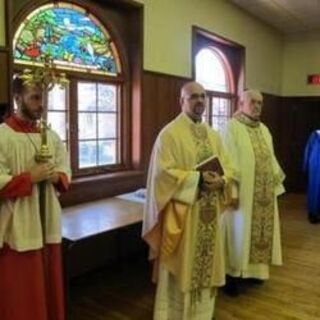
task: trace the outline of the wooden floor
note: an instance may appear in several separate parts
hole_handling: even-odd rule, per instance
[[[216,311],[216,320],[320,320],[320,224],[316,225],[309,224],[306,217],[305,200],[302,195],[286,195],[280,201],[282,224],[283,244],[284,266],[271,268],[271,279],[262,286],[248,288],[244,294],[236,298],[227,297],[221,292],[218,297]],[[152,314],[154,295],[154,287],[150,282],[148,265],[143,261],[138,261],[124,266],[99,271],[73,281],[71,288],[70,320],[152,320]]]

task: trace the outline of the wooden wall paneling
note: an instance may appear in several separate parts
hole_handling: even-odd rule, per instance
[[[282,156],[281,133],[282,123],[280,117],[281,98],[277,96],[269,94],[263,93],[264,100],[262,114],[262,121],[266,124],[270,131],[272,135],[274,144],[275,153],[281,165],[282,160]]]
[[[143,171],[126,171],[117,173],[104,175],[97,177],[98,176],[80,178],[73,182],[68,192],[62,194],[60,199],[63,207],[70,206],[87,202],[105,198],[133,191],[137,189],[141,188],[145,185]]]
[[[264,107],[262,117],[263,120],[269,128],[272,134],[275,148],[275,152],[280,163],[286,175],[285,185],[288,192],[305,192],[306,188],[306,182],[305,175],[302,170],[304,151],[305,146],[312,131],[320,128],[320,97],[281,97],[264,94]]]
[[[8,111],[10,102],[10,90],[9,81],[10,77],[9,58],[9,51],[7,50],[0,50],[0,71],[1,69],[0,76],[0,122],[2,122],[2,119],[6,112]]]
[[[282,105],[280,109],[280,117],[282,124],[281,136],[283,153],[282,153],[284,165],[287,175],[287,186],[289,191],[296,192],[304,192],[306,189],[306,182],[305,175],[302,170],[304,151],[305,146],[312,131],[320,128],[320,97],[284,97],[282,100]]]
[[[264,94],[264,105],[262,118],[272,133],[276,155],[286,175],[285,185],[287,192],[305,192],[306,188],[306,180],[305,175],[302,170],[305,145],[312,131],[320,128],[320,97],[281,97],[268,94]]]
[[[176,116],[180,113],[179,96],[180,98],[180,89],[186,82],[191,80],[190,78],[186,78],[168,75],[160,73],[148,71],[143,72],[142,112],[142,143],[143,167],[147,170],[150,155],[153,144],[160,130]]]

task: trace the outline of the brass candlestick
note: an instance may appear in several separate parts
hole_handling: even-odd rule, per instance
[[[53,157],[48,146],[47,137],[47,131],[48,129],[46,117],[47,113],[47,103],[48,93],[52,90],[55,85],[60,85],[60,87],[65,87],[68,83],[65,73],[56,73],[52,57],[48,55],[44,57],[44,67],[42,68],[25,69],[20,77],[26,86],[40,86],[42,90],[42,104],[44,112],[40,120],[40,124],[41,142],[40,149],[35,156],[36,163],[47,163]],[[43,242],[45,245],[46,233],[46,199],[47,181],[43,181],[39,183],[39,207],[41,224],[42,228]]]
[[[25,85],[30,86],[39,85],[42,90],[42,101],[45,117],[42,116],[40,121],[41,141],[41,145],[40,150],[36,156],[36,162],[48,162],[52,156],[50,153],[47,143],[47,122],[46,118],[47,112],[47,101],[48,93],[52,90],[55,85],[60,85],[60,87],[65,87],[69,82],[66,77],[65,73],[56,73],[53,58],[48,55],[46,55],[44,59],[44,68],[23,69],[23,73],[20,77],[24,82]]]
[[[39,152],[35,155],[35,158],[36,162],[42,163],[44,162],[45,163],[49,161],[52,157],[47,142],[47,125],[46,120],[42,118],[40,121],[40,128],[41,140],[41,144]]]

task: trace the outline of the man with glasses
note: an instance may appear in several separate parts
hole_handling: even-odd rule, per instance
[[[205,110],[205,90],[201,85],[195,82],[188,82],[181,90],[180,101],[182,112],[162,130],[156,140],[151,157],[148,176],[146,203],[144,213],[143,236],[150,247],[150,259],[154,261],[154,280],[158,282],[154,314],[154,320],[209,320],[213,319],[216,288],[224,284],[225,275],[222,244],[220,232],[220,216],[224,193],[228,186],[232,175],[232,171],[218,135],[215,131],[202,121],[202,116]],[[198,164],[216,156],[223,169],[219,171],[209,170],[200,171],[195,168]]]

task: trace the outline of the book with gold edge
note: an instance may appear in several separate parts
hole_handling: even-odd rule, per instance
[[[215,172],[221,176],[225,175],[224,174],[224,171],[219,159],[216,155],[215,155],[208,158],[200,163],[196,165],[195,169],[202,172],[206,171],[210,171]]]

